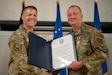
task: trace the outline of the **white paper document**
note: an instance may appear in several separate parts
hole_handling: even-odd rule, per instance
[[[57,39],[53,40],[51,44],[52,46],[51,45],[52,49],[52,60],[53,68],[56,69],[60,69],[66,67],[72,63],[72,61],[77,61],[77,57],[75,48],[74,39],[72,34],[67,34],[69,35],[66,35]]]

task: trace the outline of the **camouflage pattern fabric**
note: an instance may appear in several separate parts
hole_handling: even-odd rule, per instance
[[[29,41],[28,34],[24,28],[21,26],[23,25],[21,25],[18,30],[15,31],[11,36],[9,40],[9,44],[8,42],[10,49],[10,55],[11,59],[10,59],[8,71],[8,75],[45,75],[45,71],[42,69],[41,69],[38,67],[28,64],[28,58],[27,53],[28,43]]]
[[[108,51],[104,37],[98,30],[93,27],[89,25],[87,25],[83,23],[83,24],[80,30],[76,33],[74,33],[75,35],[76,47],[78,59],[80,62],[80,60],[84,62],[82,63],[86,66],[85,67],[79,70],[75,71],[69,69],[69,75],[102,75],[102,70],[101,63],[105,61],[108,57],[109,54]]]

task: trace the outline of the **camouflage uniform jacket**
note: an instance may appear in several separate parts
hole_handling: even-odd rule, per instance
[[[8,74],[11,75],[45,75],[45,71],[35,66],[28,64],[27,60],[28,61],[27,51],[29,39],[28,36],[28,34],[24,28],[21,26],[23,25],[21,25],[18,30],[15,31],[12,35],[9,40],[9,44],[8,42],[10,49],[10,56],[11,58],[9,63]]]
[[[70,70],[68,71],[69,75],[102,75],[102,70],[101,63],[105,61],[108,57],[108,51],[105,40],[104,41],[104,37],[98,30],[91,26],[87,25],[83,23],[83,24],[80,30],[76,33],[74,33],[75,35],[76,47],[78,59],[80,62],[80,60],[84,62],[82,63],[86,66],[85,67],[81,69],[76,71]]]

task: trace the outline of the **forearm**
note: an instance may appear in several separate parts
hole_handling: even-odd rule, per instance
[[[89,70],[96,68],[95,66],[101,66],[101,64],[105,61],[106,61],[107,58],[105,58],[107,55],[108,57],[108,53],[105,54],[105,57],[103,56],[102,57],[102,52],[100,53],[98,52],[97,54],[96,52],[90,56],[88,56],[84,59],[82,59],[82,61],[86,68]]]

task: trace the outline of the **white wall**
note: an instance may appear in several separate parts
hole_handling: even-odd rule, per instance
[[[0,31],[0,75],[7,75],[8,67],[9,57],[9,53],[8,40],[9,36],[13,33],[12,32],[4,31]],[[108,66],[109,75],[111,75],[112,73],[111,69],[112,71],[112,64],[111,66],[112,62],[112,57],[111,59],[112,55],[112,49],[111,51],[112,47],[112,34],[104,34],[107,44],[107,45],[109,49],[109,55],[110,53],[109,57],[108,62],[107,60]],[[51,32],[49,33],[45,32],[47,33],[44,32],[43,34],[39,32],[37,32],[37,34],[44,38],[48,38],[46,39],[51,38],[52,38],[52,33]]]
[[[66,14],[67,9],[70,5],[75,4],[80,6],[83,12],[84,16],[84,21],[92,21],[93,23],[94,15],[94,0],[59,0],[60,2],[60,9],[61,13],[62,21],[67,21]],[[58,0],[26,0],[26,5],[33,5],[37,7],[39,12],[38,17],[39,15],[39,21],[55,21],[56,11],[56,1]],[[22,3],[21,5],[22,0],[0,0],[0,20],[19,20],[21,11],[22,9]],[[101,22],[112,22],[112,12],[111,14],[112,9],[111,6],[112,8],[111,2],[112,4],[112,0],[98,0],[99,15],[100,15]]]
[[[9,35],[12,33],[3,32],[3,34],[0,30],[0,75],[9,75],[7,74],[8,68],[9,56],[9,52],[8,41]]]

